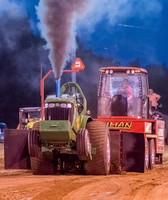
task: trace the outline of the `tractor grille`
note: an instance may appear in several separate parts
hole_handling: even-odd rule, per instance
[[[56,107],[54,108],[46,108],[45,111],[45,120],[69,120],[72,124],[73,118],[74,109],[72,108],[66,108]]]

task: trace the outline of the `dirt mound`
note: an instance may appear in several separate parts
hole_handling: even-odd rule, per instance
[[[1,143],[0,146],[0,200],[6,199],[15,200],[25,199],[30,200],[69,200],[73,199],[78,200],[89,200],[100,199],[108,200],[119,199],[126,200],[143,199],[150,200],[167,199],[168,191],[167,193],[168,181],[168,147],[165,148],[164,161],[163,165],[156,165],[153,170],[148,170],[144,173],[125,173],[121,175],[97,176],[66,175],[44,176],[33,176],[29,170],[4,170],[3,163],[3,146]]]

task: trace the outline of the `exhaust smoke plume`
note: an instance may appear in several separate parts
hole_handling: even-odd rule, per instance
[[[52,67],[54,71],[55,78],[59,78],[61,76],[63,69],[68,61],[72,60],[75,56],[76,46],[76,42],[75,38],[76,34],[76,29],[75,27],[76,21],[84,10],[87,0],[40,0],[37,10],[38,17],[40,21],[39,27],[41,31],[42,36],[43,36],[47,43],[46,47],[49,49],[49,57]]]

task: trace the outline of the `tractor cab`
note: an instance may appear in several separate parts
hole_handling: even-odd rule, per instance
[[[139,117],[144,119],[148,118],[149,109],[148,90],[148,77],[147,72],[145,69],[129,67],[106,67],[100,69],[100,75],[98,91],[98,116],[122,116]]]
[[[87,110],[86,106],[87,107],[85,95],[83,93],[79,85],[75,83],[69,82],[67,83],[66,83],[62,86],[61,91],[61,97],[68,96],[66,97],[70,97],[76,100],[78,111],[79,114],[86,114],[86,108]]]
[[[27,126],[30,121],[39,121],[40,119],[40,117],[41,107],[23,107],[25,108],[20,108],[19,111],[19,122],[18,129],[27,129]]]

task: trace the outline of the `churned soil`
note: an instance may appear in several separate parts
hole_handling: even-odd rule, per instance
[[[164,200],[168,199],[168,146],[165,147],[165,152],[162,165],[156,165],[153,170],[148,170],[144,173],[125,173],[121,175],[97,176],[75,175],[65,175],[43,176],[32,175],[31,170],[4,170],[3,149],[3,144],[0,144],[0,200],[68,200],[114,200],[118,199],[125,200],[159,200],[157,199]]]

